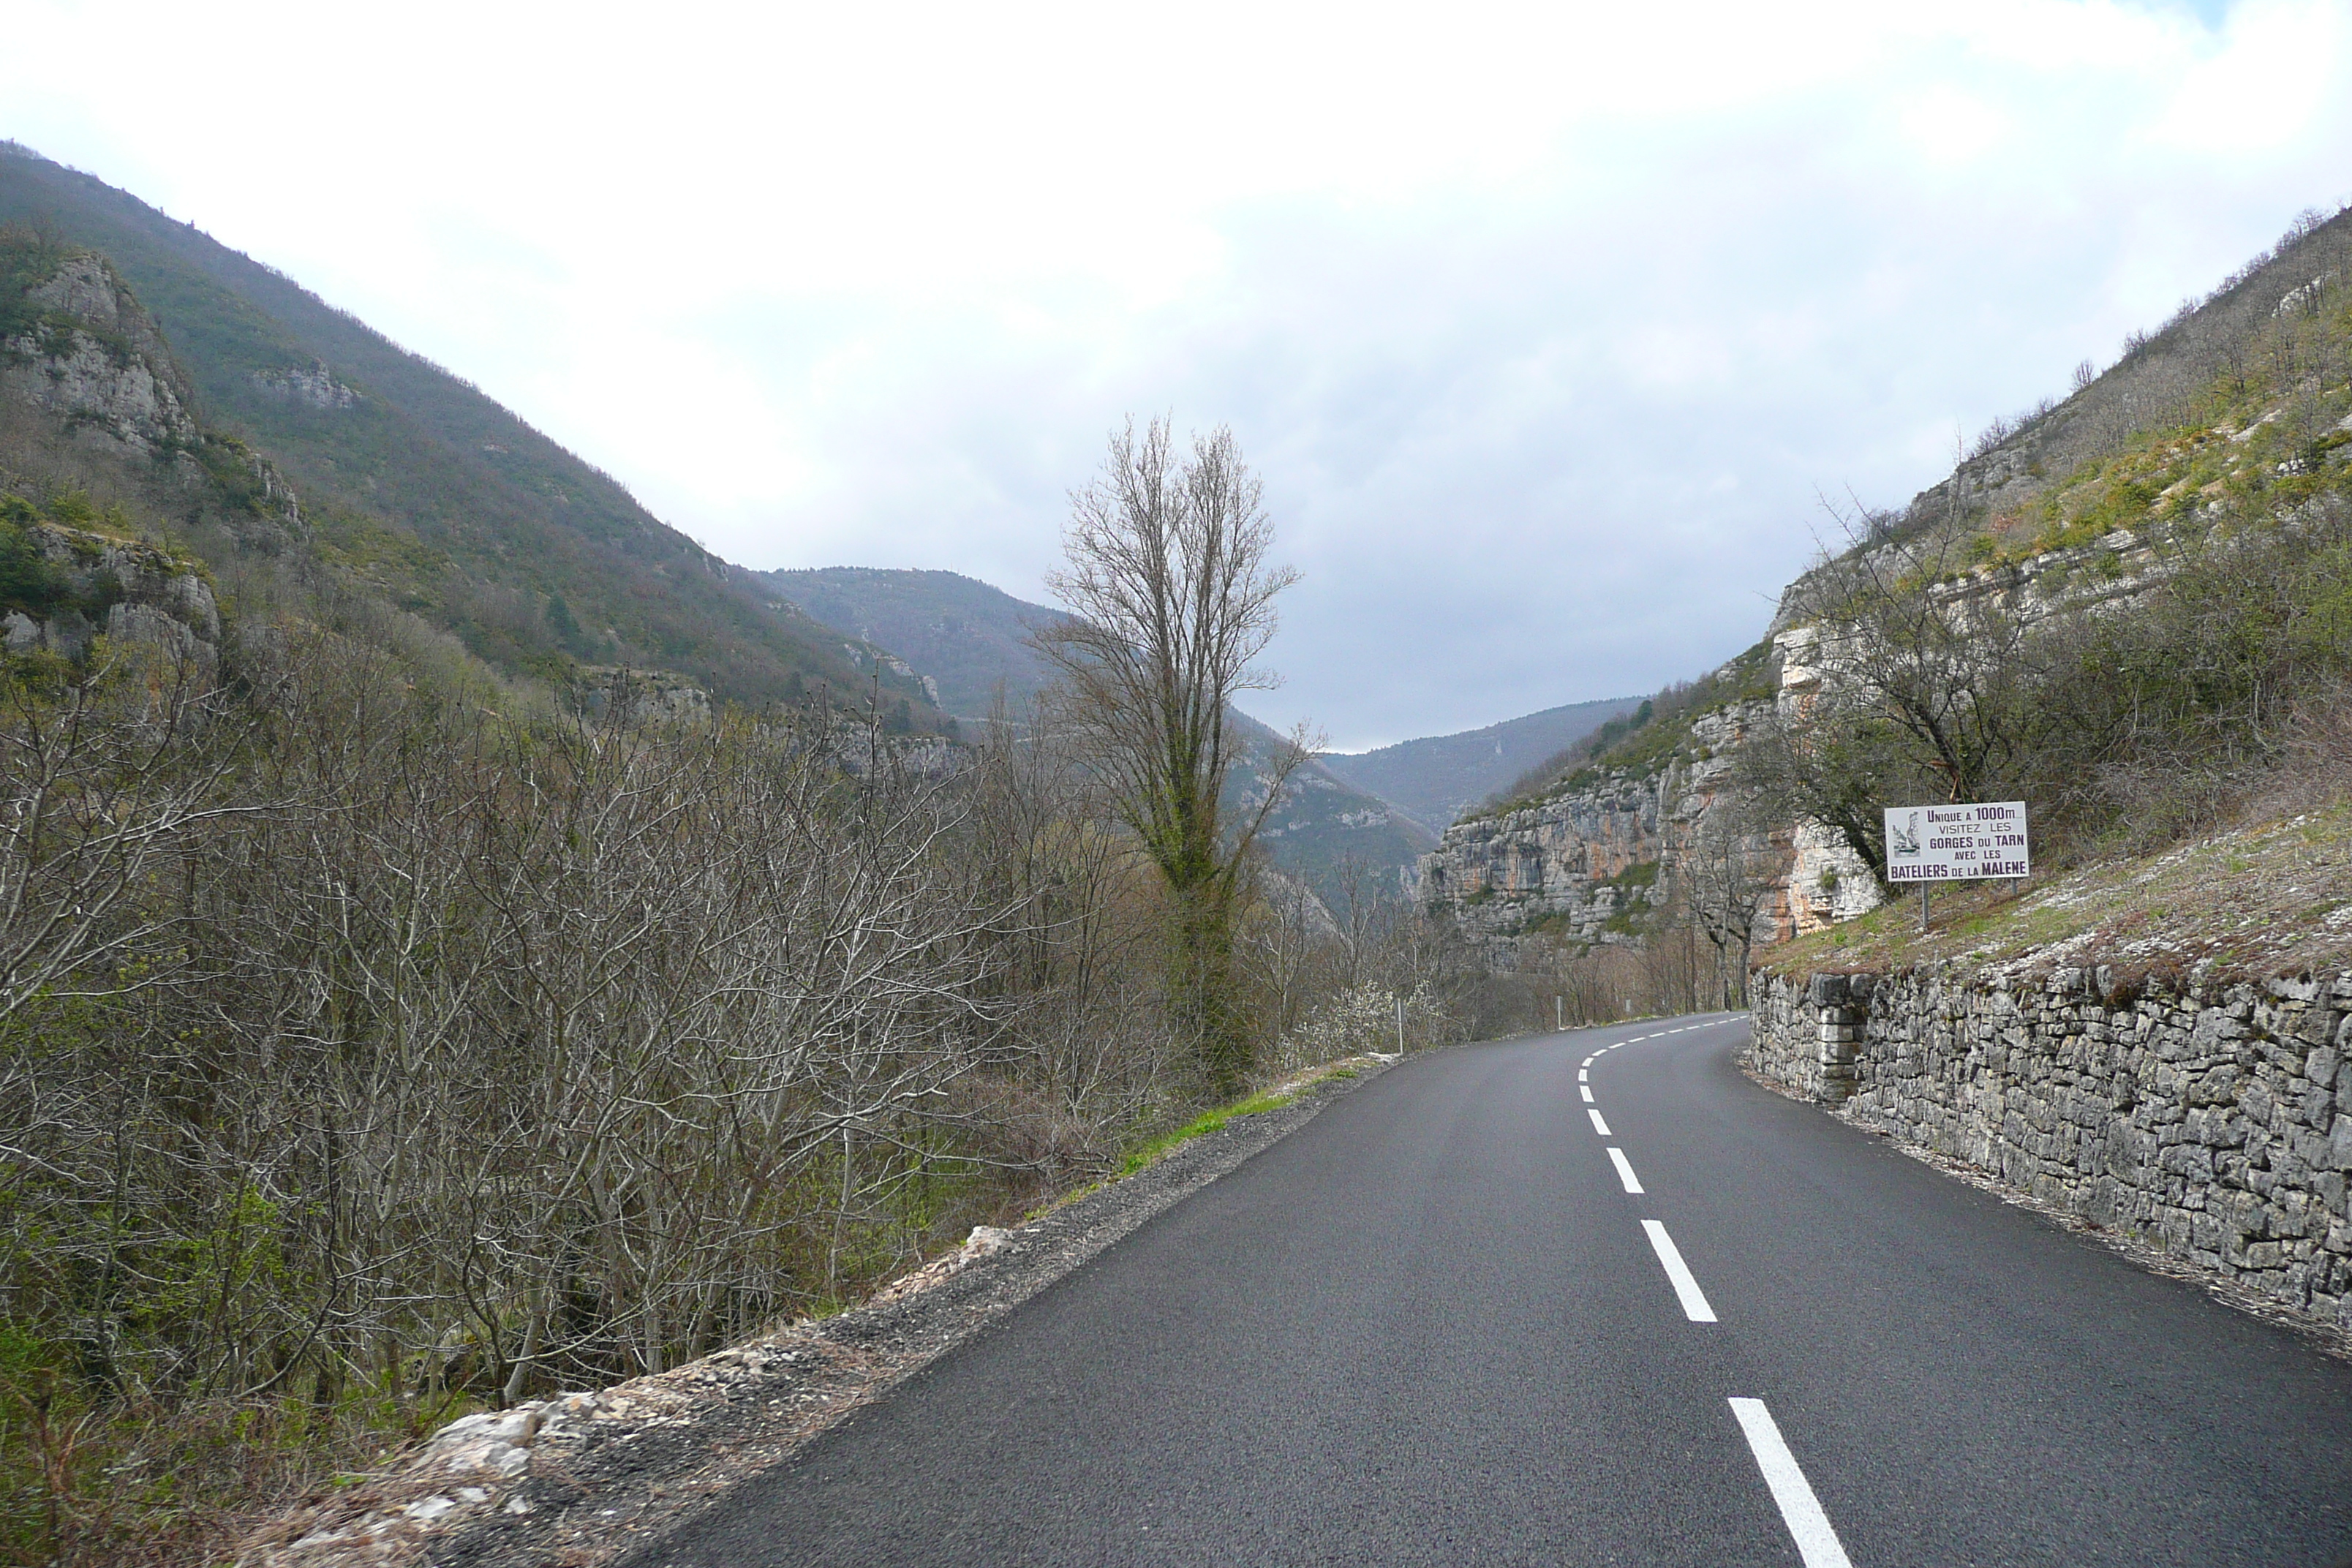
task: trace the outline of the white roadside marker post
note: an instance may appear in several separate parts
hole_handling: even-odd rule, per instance
[[[1399,994],[1395,999],[1397,1038],[1397,1052],[1400,1058],[1405,1051],[1405,1024],[1403,998]]]

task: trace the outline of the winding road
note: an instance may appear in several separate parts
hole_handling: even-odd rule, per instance
[[[639,1557],[639,1564],[1491,1563],[1690,1565],[2248,1564],[2332,1567],[2352,1557],[2352,1366],[1916,1163],[1820,1111],[1766,1092],[1734,1068],[1746,1016],[1718,1015],[1525,1037],[1408,1059],[1129,1237]]]

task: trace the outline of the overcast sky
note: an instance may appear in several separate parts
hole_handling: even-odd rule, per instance
[[[1311,716],[1348,750],[1686,679],[1750,644],[1821,530],[1820,492],[1898,504],[1948,468],[1954,438],[2049,393],[2273,241],[2300,210],[2352,198],[2352,0],[2131,5],[2022,0],[1805,5],[860,6],[131,5],[1,0],[0,133],[116,184],[278,268],[488,391],[724,556],[754,566],[946,566],[1039,599],[1067,506],[1123,416],[1172,409],[1180,426],[1229,424],[1265,480],[1285,556],[1303,570],[1272,659],[1288,683],[1247,705],[1272,721]]]

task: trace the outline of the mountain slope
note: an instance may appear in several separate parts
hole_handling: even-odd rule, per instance
[[[1958,799],[2024,799],[2041,866],[2093,864],[2123,851],[2168,847],[2187,832],[2302,799],[2338,800],[2352,764],[2352,210],[2301,220],[2284,240],[2153,332],[2134,335],[2118,363],[2014,421],[1998,421],[1950,475],[1901,509],[1854,517],[1852,546],[1790,584],[1764,641],[1709,676],[1665,690],[1454,823],[1421,873],[1425,902],[1494,942],[1554,933],[1597,907],[1593,886],[1636,864],[1654,885],[1695,847],[1688,877],[1765,895],[1750,929],[1761,941],[1843,922],[1880,903],[1878,817],[1885,805],[1953,797],[1962,761],[1980,781]],[[1691,836],[1717,801],[1701,787],[1760,733],[1769,742],[1743,784],[1770,817],[1719,813],[1712,843]],[[1942,751],[1901,722],[1901,700],[1937,719]]]
[[[1637,707],[1639,697],[1567,704],[1468,731],[1407,741],[1361,753],[1327,755],[1323,763],[1335,777],[1388,800],[1433,830],[1442,829],[1468,807],[1493,795],[1535,764],[1566,749],[1609,721]]]
[[[1333,775],[1319,757],[1304,764],[1292,775],[1285,798],[1266,819],[1259,839],[1276,867],[1304,879],[1334,908],[1360,895],[1350,888],[1353,880],[1385,893],[1401,889],[1405,873],[1437,842],[1436,836],[1387,802]],[[1269,755],[1282,739],[1274,730],[1236,711],[1233,715],[1251,761],[1244,778],[1236,781],[1244,798],[1262,798],[1260,759]]]
[[[16,226],[50,247],[86,247],[105,256],[159,325],[186,378],[204,424],[267,452],[302,497],[319,553],[399,605],[455,633],[477,654],[501,669],[561,679],[573,666],[623,664],[680,673],[721,696],[751,703],[795,699],[814,682],[864,696],[878,677],[884,697],[935,719],[919,684],[894,675],[644,509],[617,482],[530,427],[467,383],[412,353],[280,275],[118,190],[8,143],[0,143],[0,225]]]
[[[1020,712],[1049,682],[1049,666],[1024,640],[1032,628],[1062,617],[1063,612],[1021,600],[988,584],[950,572],[849,568],[766,573],[766,582],[845,636],[867,638],[908,658],[918,674],[935,681],[942,706],[953,714],[984,718],[1001,684],[1011,710]],[[1305,879],[1327,899],[1339,897],[1349,868],[1387,888],[1436,841],[1433,834],[1390,803],[1339,778],[1318,759],[1294,774],[1286,798],[1268,819],[1261,839],[1276,868]],[[1236,711],[1233,714],[1249,760],[1232,781],[1236,801],[1263,797],[1262,761],[1280,739],[1273,730]]]
[[[2350,344],[2339,321],[2352,281],[2352,206],[2327,216],[2307,211],[2280,241],[2151,331],[2134,332],[2116,363],[2095,375],[2086,361],[2071,393],[1992,424],[1952,473],[1897,512],[1872,520],[1879,537],[1905,537],[1951,521],[1975,523],[1989,532],[1979,561],[2011,558],[2274,491],[2268,500],[2293,503],[2296,488],[2314,491],[2344,432],[2335,392],[2344,384]],[[2191,485],[2172,488],[2189,475],[2200,445],[2205,460]]]
[[[948,712],[970,720],[989,716],[1000,681],[1009,706],[1017,710],[1033,700],[1050,679],[1050,667],[1025,641],[1032,628],[1063,619],[1064,612],[1018,600],[984,583],[948,571],[839,567],[765,572],[763,580],[824,625],[890,650],[936,682],[939,704]]]

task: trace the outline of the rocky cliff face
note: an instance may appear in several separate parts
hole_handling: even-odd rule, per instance
[[[25,292],[25,304],[36,315],[25,329],[0,342],[0,393],[63,419],[82,438],[118,452],[154,458],[195,447],[200,437],[186,384],[176,369],[158,329],[103,258],[88,252],[63,257],[51,276]]]
[[[272,396],[327,412],[353,408],[361,399],[355,390],[339,381],[322,360],[307,368],[294,366],[275,372],[255,371],[248,379],[257,390]]]
[[[173,663],[190,666],[209,680],[218,670],[223,623],[210,584],[194,564],[158,545],[43,522],[17,525],[35,552],[53,569],[61,590],[56,603],[14,608],[0,616],[0,644],[10,656],[47,653],[77,663],[90,657],[101,635],[115,647],[146,647]]]
[[[1615,773],[1590,785],[1518,810],[1457,823],[1416,868],[1421,902],[1444,915],[1493,962],[1510,963],[1531,939],[1580,945],[1632,941],[1703,831],[1720,831],[1728,803],[1720,788],[1752,725],[1773,711],[1792,719],[1845,677],[1846,650],[1836,626],[1795,623],[1786,605],[1801,597],[1793,587],[1772,635],[1776,692],[1770,702],[1735,703],[1693,721],[1687,739],[1654,770]],[[2173,559],[2153,525],[1958,575],[1936,589],[1949,605],[1990,600],[2002,615],[2028,623],[2063,611],[2126,605],[2163,583]],[[1867,868],[1837,834],[1815,822],[1775,825],[1769,832],[1769,885],[1754,931],[1759,944],[1807,932],[1878,908],[1885,895]],[[1883,546],[1879,570],[1892,579],[1922,569],[1906,544]]]
[[[1417,865],[1421,902],[1433,912],[1449,912],[1461,932],[1492,959],[1508,956],[1527,939],[1542,936],[1583,944],[1629,939],[1634,914],[1650,903],[1664,847],[1660,810],[1674,784],[1669,774],[1641,776],[1620,771],[1589,787],[1519,810],[1455,824]]]
[[[0,466],[0,542],[16,562],[8,598],[0,601],[0,648],[14,656],[47,655],[79,664],[99,652],[100,638],[117,654],[142,647],[208,679],[218,672],[222,643],[221,611],[205,570],[178,551],[137,536],[122,507],[92,503],[80,487],[94,483],[142,509],[160,500],[176,517],[184,507],[227,524],[245,543],[275,546],[304,527],[299,500],[273,465],[238,442],[205,431],[194,414],[191,386],[159,330],[105,258],[89,252],[53,251],[16,258],[18,294],[0,319],[0,399],[33,412],[30,421],[14,416],[19,440],[7,454],[27,470]]]
[[[121,461],[143,485],[159,482],[176,496],[200,492],[226,504],[215,509],[246,545],[274,551],[306,529],[299,498],[273,463],[241,442],[205,429],[195,414],[191,383],[153,321],[105,258],[90,252],[66,252],[12,306],[13,329],[0,338],[0,397],[45,414],[79,446]]]
[[[1796,700],[1802,689],[1787,685],[1786,670],[1793,668],[1800,682],[1819,679],[1801,664],[1785,665],[1782,695],[1772,700],[1738,701],[1693,720],[1686,741],[1653,770],[1616,770],[1601,780],[1517,811],[1456,823],[1416,868],[1419,901],[1433,913],[1449,916],[1465,937],[1492,963],[1508,964],[1532,942],[1577,946],[1636,942],[1687,860],[1705,844],[1727,838],[1747,844],[1764,869],[1753,939],[1760,945],[1874,909],[1882,900],[1875,880],[1839,837],[1812,824],[1788,825],[1759,834],[1740,824],[1727,786],[1738,750],[1778,703]]]

